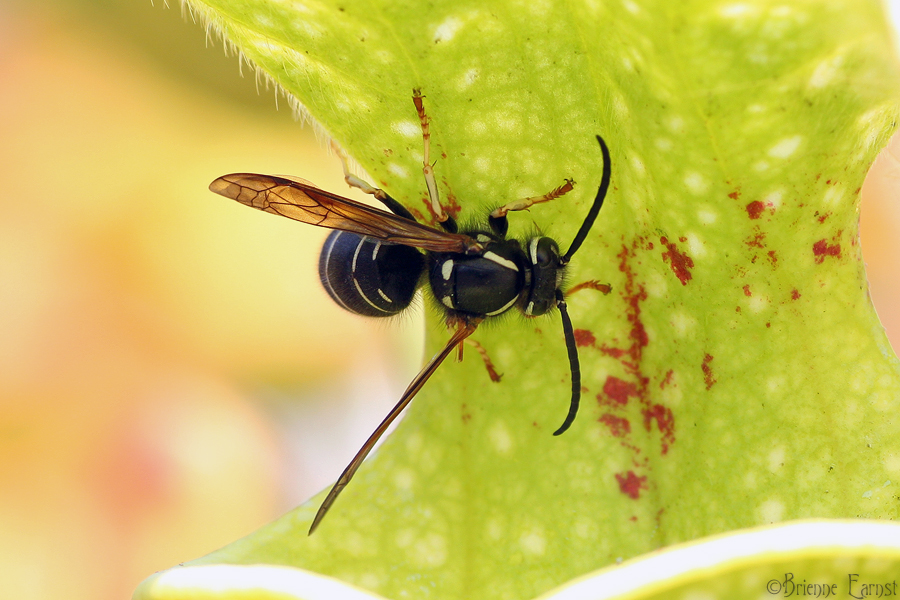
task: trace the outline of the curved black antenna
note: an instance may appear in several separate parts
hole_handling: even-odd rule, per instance
[[[568,357],[570,365],[572,384],[572,393],[569,411],[563,423],[552,435],[557,436],[565,432],[575,419],[579,406],[581,392],[580,367],[573,327],[567,311],[567,306],[562,291],[557,288],[556,293],[557,305],[561,314]]]
[[[597,195],[589,212],[567,252],[561,259],[561,264],[564,265],[568,263],[573,255],[580,247],[592,226],[602,206],[610,184],[611,178],[611,163],[610,154],[607,145],[600,135],[596,135],[597,139],[601,147],[604,162],[604,166],[602,178]]]

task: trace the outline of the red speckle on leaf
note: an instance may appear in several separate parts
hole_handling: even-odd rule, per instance
[[[624,276],[624,284],[617,289],[625,305],[625,316],[631,326],[623,344],[595,341],[592,347],[619,361],[625,374],[618,377],[610,375],[605,380],[602,392],[596,396],[599,405],[605,408],[600,421],[618,438],[621,445],[633,453],[635,460],[642,454],[642,449],[630,441],[631,429],[629,414],[625,414],[626,407],[635,401],[639,403],[643,414],[650,414],[651,421],[658,415],[662,433],[661,440],[662,454],[666,454],[669,446],[674,440],[674,418],[670,410],[659,404],[652,404],[651,397],[657,386],[650,386],[651,378],[643,374],[642,367],[643,348],[647,347],[651,341],[641,318],[642,303],[648,298],[645,289],[638,281],[632,267],[632,261],[639,260],[637,254],[639,250],[650,251],[652,244],[644,238],[636,238],[630,246],[623,244],[619,255],[619,269]],[[661,390],[672,381],[673,370],[669,370],[659,383]],[[644,463],[634,462],[635,469],[649,469],[649,464],[645,458]],[[663,245],[669,241],[663,238]],[[636,493],[640,486],[633,488]]]
[[[797,289],[793,289],[791,293],[791,298],[794,300],[800,299],[801,295]]]
[[[600,346],[600,350],[606,355],[616,359],[619,359],[629,353],[627,349],[615,348],[609,347],[604,344]]]
[[[746,205],[746,210],[750,219],[759,219],[761,215],[765,208],[764,202],[759,201],[753,201]]]
[[[707,390],[710,390],[711,388],[717,381],[711,368],[710,365],[714,357],[707,353],[704,357],[701,367],[704,374],[704,380]]]
[[[664,379],[661,380],[659,384],[660,389],[664,389],[664,388],[672,383],[674,372],[671,368],[665,375]]]
[[[615,477],[620,487],[620,491],[633,499],[639,499],[641,489],[647,489],[646,476],[637,476],[632,470],[625,473],[616,473]]]
[[[627,404],[629,397],[637,397],[639,394],[636,385],[633,383],[624,381],[614,376],[608,376],[603,388],[603,392],[613,403],[621,405]]]
[[[674,434],[674,418],[670,409],[660,404],[656,404],[642,411],[645,429],[650,433],[652,421],[656,421],[658,429],[662,435],[661,444],[661,454],[666,454],[668,450],[669,445],[675,441]]]
[[[740,306],[736,306],[736,312],[741,312],[741,308]]]
[[[674,242],[670,243],[666,237],[661,237],[660,241],[669,251],[663,252],[662,257],[664,261],[669,263],[672,270],[683,285],[687,285],[688,281],[692,280],[692,275],[689,269],[694,267],[693,261],[686,253],[680,252]],[[684,242],[687,238],[680,238]]]
[[[767,253],[767,254],[772,265],[774,268],[777,264],[777,260],[776,251],[772,250]]]
[[[466,424],[470,421],[472,417],[471,413],[467,409],[467,404],[463,403],[461,406],[462,415],[461,417],[464,424]]]
[[[818,264],[822,264],[826,256],[840,258],[841,254],[841,248],[840,244],[829,245],[825,239],[821,239],[813,244],[813,252],[815,256],[815,262]]]
[[[753,247],[764,248],[763,240],[765,239],[766,234],[758,231],[752,238],[748,238],[744,243],[749,247]]]
[[[458,202],[454,194],[448,190],[446,197],[446,202],[444,203],[446,211],[455,219],[456,219],[461,211],[461,207]],[[444,179],[444,183],[449,186],[447,183],[446,179]]]
[[[770,328],[771,325],[770,322],[768,322],[764,325],[768,328]]]
[[[591,331],[583,329],[575,329],[573,333],[575,338],[576,344],[579,347],[593,346],[596,342],[596,339],[594,335]]]
[[[823,224],[826,220],[831,214],[830,212],[825,213],[820,215],[818,211],[814,214],[818,217],[817,219],[820,224]]]
[[[626,418],[618,417],[610,413],[606,413],[599,418],[600,422],[605,424],[609,428],[610,432],[614,437],[621,438],[629,434],[631,430],[630,423]]]
[[[743,288],[744,295],[749,297],[752,296],[752,293],[749,285],[744,285]]]
[[[429,222],[424,216],[422,212],[415,208],[409,208],[410,211],[418,222],[425,223]]]
[[[732,192],[727,195],[732,199],[737,200],[740,196],[741,194],[739,190],[736,190]]]

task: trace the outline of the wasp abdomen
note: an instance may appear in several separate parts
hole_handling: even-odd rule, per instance
[[[319,274],[323,285],[330,296],[341,306],[351,312],[365,316],[390,316],[398,313],[409,306],[414,296],[424,265],[425,259],[422,253],[411,247],[386,243],[371,237],[340,231],[333,231],[326,240],[319,261]]]

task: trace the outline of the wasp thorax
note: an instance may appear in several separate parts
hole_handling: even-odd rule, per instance
[[[503,313],[515,305],[525,287],[527,264],[527,258],[517,242],[510,240],[498,240],[485,243],[481,255],[469,256],[458,254],[431,254],[429,262],[429,273],[431,288],[439,302],[448,309],[474,315],[493,316]]]

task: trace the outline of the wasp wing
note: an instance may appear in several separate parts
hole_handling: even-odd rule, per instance
[[[472,254],[481,251],[481,245],[470,236],[444,232],[320,189],[307,182],[275,176],[257,174],[238,173],[218,177],[208,188],[212,191],[251,207],[313,225],[369,236],[390,243],[411,246],[429,251]]]
[[[350,481],[374,446],[390,425],[411,401],[426,382],[456,346],[472,334],[482,319],[472,319],[467,322],[462,323],[443,349],[426,365],[409,385],[399,401],[367,440],[342,473],[319,508],[313,520],[309,530],[310,535],[314,532],[337,498]]]

